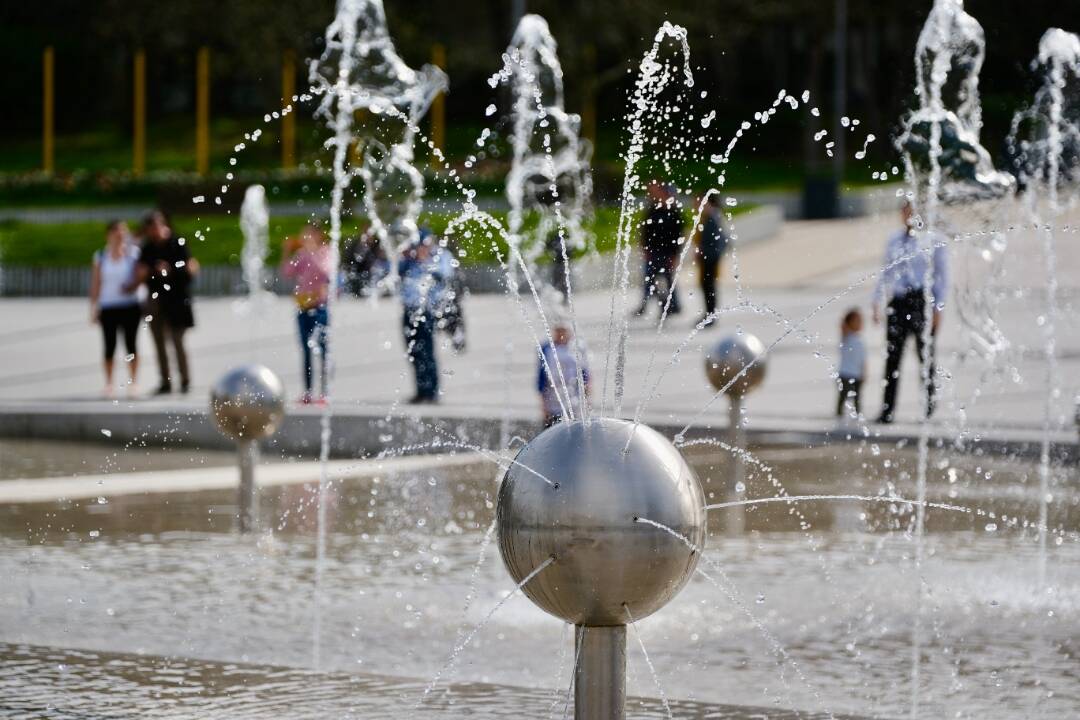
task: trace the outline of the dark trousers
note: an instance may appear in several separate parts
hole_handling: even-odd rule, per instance
[[[836,412],[836,416],[844,415],[845,403],[850,399],[856,413],[857,414],[861,413],[860,395],[862,382],[862,378],[847,378],[841,377]]]
[[[165,312],[153,312],[150,322],[150,327],[154,342],[158,362],[160,377],[160,383],[163,388],[171,387],[170,365],[167,350],[168,343],[173,346],[182,386],[186,389],[190,384],[190,378],[188,360],[184,342],[184,335],[187,328],[170,322]]]
[[[644,312],[651,296],[655,295],[662,309],[667,304],[668,296],[671,296],[669,311],[673,313],[679,313],[681,308],[677,292],[673,283],[675,265],[677,261],[676,256],[647,259],[644,263],[643,270],[644,279],[641,311]]]
[[[886,336],[887,354],[884,377],[885,385],[881,414],[883,418],[891,419],[895,411],[899,380],[899,371],[903,352],[908,336],[914,336],[918,362],[922,365],[923,351],[923,332],[926,320],[924,295],[922,289],[911,291],[893,298],[888,304]],[[929,364],[929,381],[926,388],[928,403],[928,415],[933,413],[935,391],[934,338],[932,337],[926,354]]]
[[[415,374],[417,396],[423,398],[436,398],[438,391],[438,372],[435,355],[434,338],[435,322],[433,317],[425,312],[406,308],[403,317],[403,328],[407,354]]]
[[[717,289],[717,277],[720,261],[720,257],[701,256],[699,260],[700,284],[704,301],[704,311],[707,316],[715,312],[718,298]]]
[[[312,391],[314,378],[313,351],[318,346],[320,357],[320,391],[324,396],[327,391],[327,373],[328,365],[327,342],[328,311],[326,305],[298,312],[298,323],[304,370],[305,390],[310,393]]]
[[[567,279],[569,264],[568,260],[564,261],[561,253],[557,253],[554,257],[551,268],[552,276],[552,287],[562,295],[562,303],[567,305],[568,301],[569,289]]]
[[[102,308],[100,312],[99,321],[102,328],[104,343],[104,356],[107,361],[113,359],[117,345],[118,331],[122,331],[125,347],[128,354],[134,356],[136,352],[136,337],[142,314],[139,305]]]

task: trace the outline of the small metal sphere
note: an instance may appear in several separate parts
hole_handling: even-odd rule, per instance
[[[284,392],[282,383],[275,373],[265,366],[254,364],[235,368],[229,371],[217,381],[211,392],[210,406],[211,412],[219,428],[225,435],[238,440],[256,440],[270,436],[276,431],[284,416]]]
[[[699,481],[678,450],[667,439],[649,427],[613,418],[555,424],[523,447],[504,476],[498,495],[497,524],[499,545],[504,564],[517,583],[552,556],[556,560],[528,582],[522,590],[537,606],[569,623],[592,626],[620,625],[651,615],[678,594],[695,569],[706,535],[705,499]],[[642,520],[646,519],[669,527],[686,541]]]
[[[733,397],[742,397],[762,383],[766,374],[767,359],[764,355],[766,347],[755,335],[745,334],[724,337],[705,354],[705,367],[707,378],[715,389],[720,390],[726,387],[726,394]],[[735,383],[731,382],[745,367],[755,360],[758,358]]]

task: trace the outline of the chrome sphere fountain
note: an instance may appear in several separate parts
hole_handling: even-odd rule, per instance
[[[239,472],[239,525],[241,533],[255,529],[258,513],[258,497],[254,480],[254,471],[258,456],[257,440],[269,437],[276,431],[284,416],[284,390],[280,379],[268,367],[254,364],[234,368],[221,377],[212,388],[210,402],[211,413],[220,431],[228,437],[237,441]]]
[[[748,333],[723,337],[706,353],[705,362],[706,377],[714,388],[725,393],[729,399],[728,441],[732,454],[732,470],[725,493],[726,501],[737,501],[745,499],[745,465],[743,456],[746,446],[745,432],[742,425],[745,396],[763,383],[767,370],[765,345],[755,336]],[[725,527],[729,534],[741,535],[745,527],[744,507],[735,506],[727,509],[725,516]]]
[[[695,569],[706,535],[705,499],[699,481],[674,445],[648,426],[607,418],[556,424],[524,446],[504,476],[498,496],[497,519],[499,546],[506,569],[519,584],[544,562],[555,560],[522,587],[524,594],[545,611],[576,626],[575,718],[624,718],[626,624],[657,612],[681,590]]]
[[[709,381],[716,390],[723,391],[732,399],[740,399],[763,382],[766,372],[766,365],[764,357],[766,349],[763,343],[755,336],[748,334],[726,336],[720,340],[706,353],[705,362],[706,375]]]

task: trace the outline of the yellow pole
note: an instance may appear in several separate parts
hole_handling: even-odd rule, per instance
[[[138,49],[134,56],[133,79],[133,174],[140,177],[145,173],[146,161],[146,74],[145,53],[144,49]]]
[[[589,44],[584,47],[584,64],[583,103],[581,118],[582,135],[595,146],[597,129],[596,98],[596,76],[595,63],[596,59],[595,46]]]
[[[296,132],[295,107],[290,107],[287,113],[282,115],[281,136],[282,165],[283,169],[293,169],[296,165]],[[282,107],[290,106],[293,102],[292,98],[295,94],[296,82],[295,52],[290,49],[284,52],[282,67]]]
[[[52,46],[44,48],[43,59],[43,117],[42,168],[45,173],[51,173],[55,170],[54,157],[54,112],[55,108],[54,101],[54,50]]]
[[[435,147],[444,151],[446,126],[445,113],[445,93],[439,93],[432,102],[430,111],[431,121],[430,138]],[[432,46],[432,63],[439,68],[446,69],[446,50],[442,44],[437,43]],[[438,163],[433,152],[430,159],[432,167],[436,167]]]
[[[204,46],[199,48],[197,55],[196,77],[196,171],[201,175],[208,175],[210,160],[209,102],[210,100],[210,57],[209,48]]]

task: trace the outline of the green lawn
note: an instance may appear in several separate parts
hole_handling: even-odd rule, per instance
[[[0,137],[0,203],[21,206],[105,204],[131,202],[153,202],[164,187],[196,184],[221,185],[226,172],[236,172],[238,180],[279,186],[280,199],[303,197],[301,185],[325,187],[330,181],[318,175],[318,167],[325,168],[328,158],[325,147],[326,129],[309,116],[297,114],[297,158],[304,170],[290,176],[280,173],[279,119],[264,123],[262,116],[212,119],[210,177],[200,179],[194,175],[194,118],[183,115],[160,119],[147,129],[147,174],[139,179],[131,176],[132,152],[130,132],[115,126],[102,126],[56,136],[55,176],[41,175],[41,143],[39,135]],[[802,156],[780,153],[766,143],[754,144],[768,139],[768,134],[741,144],[727,166],[726,187],[730,190],[798,190],[807,173]],[[459,168],[463,181],[482,195],[501,194],[508,156],[501,143],[495,144],[502,151],[480,161],[469,171],[459,167],[466,156],[477,152],[476,140],[483,128],[479,125],[451,123],[447,130],[445,152]],[[615,192],[622,184],[622,153],[626,135],[617,124],[602,125],[593,161],[596,186]],[[679,162],[668,168],[647,154],[636,171],[642,178],[665,177],[683,186],[704,188],[715,182],[716,168],[704,160]],[[863,162],[851,161],[845,170],[846,185],[871,184],[871,167],[881,169],[881,157]],[[438,172],[428,179],[429,191],[449,186],[449,181]],[[426,149],[418,144],[417,165],[427,166]],[[245,134],[261,129],[259,140],[245,140]],[[239,143],[247,146],[237,153]],[[228,164],[235,155],[236,166]]]
[[[51,224],[37,224],[9,221],[0,223],[0,265],[19,266],[76,266],[88,264],[93,254],[104,243],[104,223],[82,222]],[[218,216],[201,220],[191,216],[177,216],[174,220],[177,231],[189,241],[192,254],[205,265],[239,264],[243,238],[236,216]],[[469,265],[495,262],[496,248],[505,255],[505,244],[496,232],[489,238],[485,229],[476,222],[458,229],[454,239],[466,255],[461,260]],[[618,211],[613,208],[599,208],[585,226],[599,252],[609,252],[614,248]],[[279,262],[281,239],[300,230],[306,219],[299,216],[284,216],[271,218],[269,263]],[[454,215],[425,212],[420,222],[439,234],[443,234]],[[505,226],[505,213],[495,212],[493,216]],[[356,233],[356,224],[345,227],[346,235]],[[537,220],[534,216],[527,221],[526,230],[535,226]],[[736,208],[736,213],[750,210],[748,206]]]

